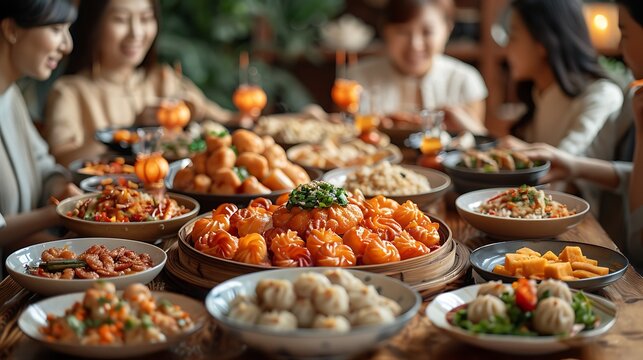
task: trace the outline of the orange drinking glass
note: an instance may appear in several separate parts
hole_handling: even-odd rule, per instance
[[[336,79],[331,92],[332,99],[337,106],[344,111],[351,113],[356,113],[359,108],[359,100],[362,87],[357,81],[339,78]]]

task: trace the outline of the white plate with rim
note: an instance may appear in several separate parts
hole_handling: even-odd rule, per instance
[[[178,305],[189,314],[194,323],[194,327],[176,336],[168,336],[167,341],[158,343],[123,345],[82,345],[75,343],[56,342],[48,341],[39,330],[47,324],[47,313],[59,316],[64,315],[66,310],[72,307],[74,303],[83,299],[84,292],[62,295],[42,300],[29,306],[20,316],[18,320],[19,327],[27,336],[46,347],[57,352],[84,358],[113,359],[135,357],[164,350],[178,343],[201,328],[207,319],[207,312],[201,302],[182,295],[166,292],[160,292],[152,291],[153,295],[158,302],[164,299],[169,301],[173,304]]]
[[[49,296],[83,291],[89,288],[97,281],[108,281],[113,282],[117,289],[122,289],[131,284],[136,283],[146,284],[153,280],[162,270],[167,259],[166,253],[158,247],[150,244],[132,240],[108,238],[75,238],[55,241],[28,246],[9,255],[5,263],[10,276],[19,284],[28,290],[40,294]],[[139,272],[118,277],[95,279],[75,279],[67,280],[46,278],[26,273],[26,265],[35,266],[40,261],[42,252],[48,249],[56,247],[61,248],[65,246],[79,255],[93,245],[105,245],[110,250],[123,246],[134,251],[138,254],[145,253],[149,254],[153,264],[152,268]]]
[[[553,200],[565,204],[570,211],[575,210],[576,214],[567,217],[547,219],[532,219],[512,218],[483,214],[476,211],[479,206],[487,200],[511,188],[495,188],[470,192],[460,196],[456,200],[456,205],[459,215],[473,227],[494,237],[507,240],[516,239],[533,239],[554,237],[563,233],[580,223],[589,210],[590,206],[585,200],[563,192],[544,190],[546,195],[551,195]]]
[[[308,272],[322,273],[333,268],[316,267],[312,268],[297,268],[263,271],[245,275],[226,281],[213,288],[206,297],[205,303],[209,312],[222,327],[247,344],[274,356],[291,359],[313,359],[348,358],[352,355],[366,351],[401,331],[408,322],[416,315],[421,304],[421,299],[418,293],[407,285],[396,279],[383,275],[343,268],[368,285],[373,285],[381,295],[396,301],[402,310],[392,323],[372,326],[356,327],[345,333],[341,333],[312,329],[298,329],[290,331],[279,332],[257,326],[238,323],[228,318],[229,304],[237,295],[247,295],[254,294],[256,285],[261,279],[282,279],[293,281],[301,274]]]
[[[538,355],[559,352],[591,342],[608,331],[615,323],[617,310],[616,305],[607,299],[590,294],[584,293],[592,302],[593,311],[600,320],[599,325],[594,329],[581,332],[574,336],[525,336],[476,334],[450,324],[446,318],[447,313],[457,307],[469,303],[475,299],[480,285],[473,285],[439,295],[426,307],[426,314],[432,324],[452,337],[456,339],[478,347],[505,353],[520,355]],[[577,290],[570,289],[574,294]]]

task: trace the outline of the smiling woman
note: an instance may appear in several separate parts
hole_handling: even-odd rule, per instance
[[[56,82],[48,100],[45,115],[47,139],[54,155],[61,163],[66,164],[80,157],[90,157],[105,152],[105,147],[94,139],[95,132],[102,129],[156,123],[156,115],[163,98],[180,98],[189,105],[193,121],[206,118],[222,122],[232,120],[233,114],[207,99],[201,91],[177,70],[157,63],[155,45],[160,21],[159,4],[157,0],[112,0],[106,1],[80,0],[78,22],[71,28],[77,47],[72,54],[65,75]]]
[[[26,242],[34,239],[36,234],[41,241],[48,236],[40,231],[59,223],[53,206],[43,206],[51,195],[61,198],[80,193],[79,189],[69,186],[63,172],[48,153],[48,149],[31,122],[24,100],[14,81],[26,76],[42,80],[47,79],[60,60],[72,50],[72,42],[68,30],[76,15],[75,9],[65,0],[23,0],[3,3],[0,9],[0,114],[0,172],[1,176],[0,197],[0,248],[19,240]]]

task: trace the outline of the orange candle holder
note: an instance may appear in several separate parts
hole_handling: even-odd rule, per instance
[[[258,117],[267,104],[267,96],[265,92],[261,87],[253,85],[242,85],[233,93],[233,103],[241,113],[249,115],[253,117]]]
[[[164,180],[169,171],[169,162],[159,153],[154,153],[150,154],[142,154],[138,156],[135,165],[135,173],[139,179],[143,182],[145,190],[152,194],[160,201],[164,197],[165,191]]]

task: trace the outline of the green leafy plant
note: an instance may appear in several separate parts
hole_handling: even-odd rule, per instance
[[[162,10],[161,32],[158,39],[158,49],[161,60],[170,63],[180,60],[184,72],[208,97],[226,108],[233,109],[232,94],[239,84],[238,59],[240,51],[249,51],[252,58],[251,66],[257,69],[260,79],[255,79],[267,93],[270,107],[278,106],[295,111],[312,101],[308,92],[295,77],[279,64],[285,64],[301,57],[314,61],[319,55],[315,49],[319,38],[319,25],[338,14],[344,6],[344,0],[193,0],[189,1],[165,0],[161,2]],[[270,61],[261,60],[259,54]]]

